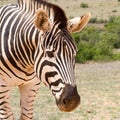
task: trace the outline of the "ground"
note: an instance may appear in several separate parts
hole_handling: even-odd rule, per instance
[[[59,111],[55,103],[54,97],[52,96],[51,91],[42,84],[38,95],[35,104],[34,116],[35,120],[120,120],[120,70],[120,61],[116,61],[116,62],[103,63],[99,63],[91,62],[84,64],[76,64],[76,68],[75,72],[77,85],[78,86],[78,90],[81,96],[81,103],[79,107],[74,111],[70,113],[64,113]],[[12,92],[12,98],[13,110],[17,119],[18,120],[19,116],[19,105],[18,107],[19,101],[19,95],[17,90],[15,87]]]

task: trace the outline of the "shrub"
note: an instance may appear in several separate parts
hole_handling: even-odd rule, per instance
[[[92,23],[97,23],[97,18],[93,17],[95,18],[91,18],[89,22]]]
[[[98,19],[95,17],[94,17],[90,19],[90,23],[107,23],[107,20],[103,19]]]
[[[81,41],[78,45],[78,52],[76,58],[76,62],[80,63],[78,62],[84,63],[89,60],[92,60],[93,58],[93,53],[92,46],[91,46],[86,42]]]
[[[107,23],[107,20],[103,19],[100,19],[96,22],[99,23]]]
[[[81,3],[80,6],[82,8],[89,8],[89,5],[85,3]]]
[[[81,62],[83,63],[90,60],[99,61],[107,61],[111,59],[112,59],[113,54],[112,51],[112,46],[111,46],[106,42],[108,41],[101,41],[94,43],[91,44],[91,42],[82,41],[77,45],[78,49],[78,52],[76,58],[76,62]]]
[[[76,57],[76,62],[81,62],[83,63],[90,60],[101,61],[107,61],[116,60],[120,60],[120,53],[113,53],[113,49],[116,48],[120,48],[120,17],[114,17],[112,16],[105,25],[104,29],[97,28],[92,26],[93,27],[89,26],[82,31],[81,33],[77,33],[72,35],[76,43],[78,49],[78,53]]]
[[[94,47],[94,53],[93,60],[98,61],[104,61],[102,60],[107,61],[111,59],[112,59],[112,53],[113,55],[112,50],[112,46],[109,45],[106,40],[102,40],[98,42]]]
[[[112,10],[112,12],[117,12],[117,10]]]
[[[112,44],[114,48],[120,48],[120,16],[111,16],[107,24],[105,24],[105,28],[106,30],[109,34],[110,36],[111,34],[111,39],[113,43]]]

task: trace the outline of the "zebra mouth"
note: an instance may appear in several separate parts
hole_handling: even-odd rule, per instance
[[[74,87],[70,85],[67,84],[65,87],[63,92],[59,100],[56,100],[56,103],[58,107],[61,111],[68,112],[69,112],[75,109],[80,103],[80,96],[78,94],[76,86]]]

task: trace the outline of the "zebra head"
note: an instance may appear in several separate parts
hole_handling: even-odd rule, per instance
[[[68,22],[67,20],[63,18],[64,23],[60,23],[62,22],[56,20],[52,25],[51,23],[48,16],[46,12],[41,9],[37,11],[36,16],[34,23],[37,28],[40,32],[41,33],[39,37],[40,38],[38,43],[36,52],[35,57],[35,68],[38,78],[47,86],[52,90],[52,93],[55,97],[57,106],[58,106],[61,111],[69,112],[76,108],[79,105],[80,101],[80,97],[77,91],[76,83],[75,78],[74,72],[75,64],[75,58],[77,50],[76,46],[73,41],[72,36],[71,38],[70,32],[77,31],[83,28],[83,26],[88,22],[87,18],[85,23],[84,21],[81,26],[80,21],[80,19],[78,23],[78,18],[76,18]]]

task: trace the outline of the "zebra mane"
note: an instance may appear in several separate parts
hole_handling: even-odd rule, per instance
[[[53,21],[58,24],[60,25],[58,26],[61,30],[62,29],[67,27],[67,18],[65,13],[63,9],[56,5],[48,2],[45,0],[30,0],[28,1],[32,1],[34,4],[35,2],[40,5],[37,5],[37,7],[42,5],[48,7],[46,8],[51,9],[52,7],[54,14],[54,20]],[[26,0],[18,0],[18,3],[25,1]]]

